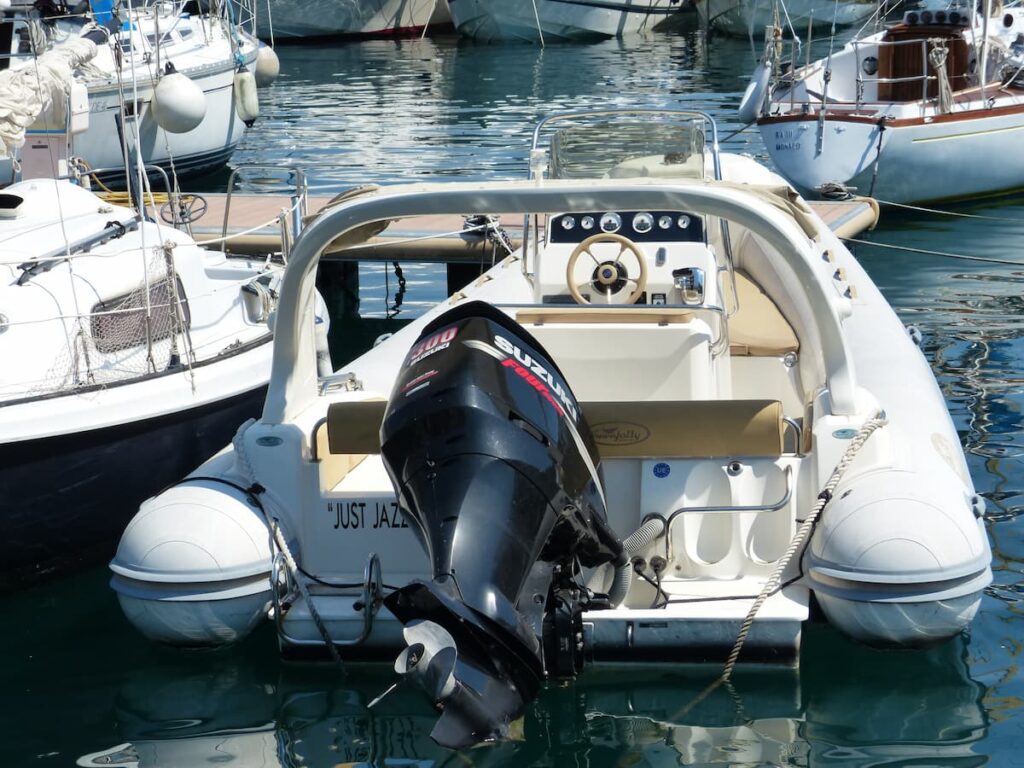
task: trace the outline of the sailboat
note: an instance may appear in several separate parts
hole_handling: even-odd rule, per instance
[[[971,4],[956,3],[944,9],[907,11],[899,22],[878,33],[850,41],[821,60],[801,66],[777,38],[767,40],[764,59],[753,76],[741,106],[741,120],[757,124],[773,162],[785,178],[807,194],[849,189],[895,203],[939,202],[1008,192],[1024,188],[1024,164],[1017,161],[1017,141],[1024,128],[1024,9],[987,3],[979,14]]]
[[[181,177],[208,172],[223,167],[258,114],[255,74],[260,54],[259,43],[228,16],[229,3],[222,4],[218,13],[193,14],[186,11],[186,0],[112,10],[109,3],[97,2],[83,14],[34,15],[18,11],[0,23],[0,44],[10,55],[1,60],[0,68],[13,73],[24,70],[20,89],[8,83],[1,95],[10,101],[31,103],[23,94],[35,80],[37,58],[50,50],[71,46],[81,48],[92,42],[92,54],[74,63],[75,80],[85,87],[87,129],[76,135],[73,155],[103,183],[124,185],[126,156],[138,153],[145,163]],[[50,151],[46,126],[28,132],[29,144]],[[29,171],[45,175],[61,175],[55,159],[53,166]],[[16,143],[5,146],[8,154],[18,149]],[[14,180],[12,167],[7,173],[7,181]]]
[[[176,194],[163,201],[149,189],[141,158],[125,173],[134,177],[135,206],[87,190],[90,174],[75,175],[69,156],[75,133],[85,129],[83,85],[72,75],[79,49],[89,53],[94,44],[87,40],[77,46],[59,46],[39,57],[36,89],[37,129],[44,125],[48,144],[23,154],[23,180],[5,188],[0,197],[0,519],[5,533],[0,548],[0,592],[21,588],[109,557],[118,535],[140,501],[180,477],[219,449],[241,420],[259,413],[269,377],[272,333],[269,325],[283,269],[268,259],[240,259],[195,245],[187,230],[197,208]],[[53,162],[72,178],[36,173]]]

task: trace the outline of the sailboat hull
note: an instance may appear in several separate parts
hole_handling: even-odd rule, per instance
[[[643,2],[600,0],[537,0],[536,6],[527,0],[450,0],[450,11],[453,23],[461,35],[483,42],[514,40],[536,42],[542,34],[545,41],[616,37],[649,31],[672,18],[680,10],[680,4],[671,0],[652,0]]]
[[[216,402],[169,414],[71,434],[0,444],[0,522],[5,532],[0,551],[0,592],[6,592],[109,559],[117,539],[142,501],[183,477],[228,442],[241,422],[259,415],[266,390],[265,384]]]
[[[819,119],[814,115],[796,118],[764,118],[758,122],[763,138],[782,174],[805,192],[815,192],[823,183],[836,182],[855,188],[857,192],[893,202],[936,202],[1011,192],[1024,187],[1024,160],[1015,149],[1024,135],[1024,105],[998,110],[977,110],[942,115],[929,119],[887,120],[883,131],[875,120],[831,114],[823,121],[819,146]]]

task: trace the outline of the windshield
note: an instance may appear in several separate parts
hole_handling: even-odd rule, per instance
[[[634,120],[628,122],[614,121],[565,127],[553,134],[551,141],[551,177],[563,179],[663,177],[668,178],[704,178],[704,134],[697,121],[667,123],[649,119]]]

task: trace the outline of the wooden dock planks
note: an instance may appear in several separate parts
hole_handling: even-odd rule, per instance
[[[478,262],[482,256],[491,254],[493,245],[478,234],[462,234],[464,219],[459,216],[423,216],[395,222],[365,246],[346,251],[342,258],[365,260],[404,260],[428,262]],[[230,252],[259,254],[282,249],[278,219],[282,214],[290,221],[292,200],[284,195],[235,193],[231,196],[228,225],[224,226],[228,198],[226,194],[203,193],[209,207],[204,215],[192,225],[192,233],[197,242],[216,242],[225,235],[231,236],[223,247]],[[857,198],[847,201],[817,201],[808,203],[828,226],[841,237],[852,237],[875,225],[878,215],[877,203],[867,198]],[[518,247],[522,226],[522,216],[500,216],[501,226]],[[314,215],[332,199],[325,196],[310,196],[307,203],[309,215]]]

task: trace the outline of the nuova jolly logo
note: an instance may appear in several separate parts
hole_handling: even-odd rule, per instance
[[[599,445],[618,446],[625,446],[638,444],[643,442],[649,438],[651,433],[649,429],[642,425],[629,422],[604,422],[594,425],[591,429],[594,439]]]

